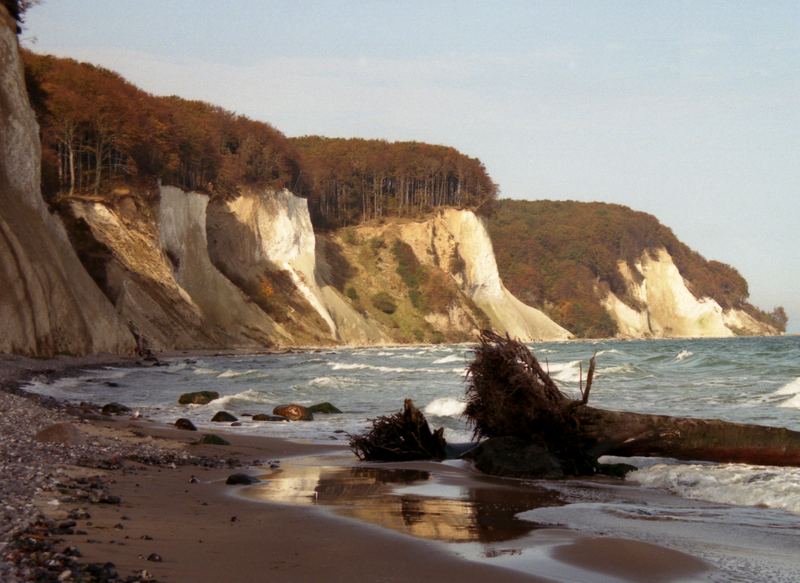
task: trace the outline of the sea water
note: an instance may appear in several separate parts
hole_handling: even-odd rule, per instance
[[[347,434],[367,430],[372,418],[401,410],[404,398],[412,398],[434,426],[445,426],[448,442],[468,441],[472,433],[461,415],[464,409],[465,370],[472,356],[469,344],[362,348],[337,348],[287,354],[170,358],[165,366],[149,368],[107,368],[52,382],[33,381],[28,389],[62,399],[100,403],[119,401],[158,421],[171,422],[178,417],[189,417],[200,427],[222,427],[209,421],[216,411],[227,410],[241,419],[241,427],[224,426],[225,430],[330,443],[347,440]],[[518,518],[542,526],[564,526],[594,534],[609,534],[664,544],[702,556],[724,570],[724,580],[737,576],[800,581],[800,559],[795,558],[796,541],[800,540],[800,469],[760,467],[737,464],[686,463],[668,459],[630,458],[624,460],[638,467],[621,486],[576,481],[543,483],[570,504],[520,512]],[[597,356],[597,370],[590,400],[594,406],[619,410],[727,420],[800,429],[800,337],[677,340],[589,341],[531,344],[531,348],[565,393],[577,394],[592,354]],[[344,412],[340,415],[317,415],[313,422],[254,422],[242,414],[271,413],[274,406],[287,403],[310,405],[328,400]],[[216,390],[223,396],[207,405],[177,405],[181,392]]]

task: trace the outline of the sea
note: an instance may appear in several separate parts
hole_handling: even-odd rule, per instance
[[[434,427],[444,427],[447,442],[470,442],[472,431],[463,417],[466,368],[472,357],[472,344],[320,349],[282,354],[174,357],[163,366],[147,368],[107,367],[52,381],[34,378],[27,390],[69,401],[121,402],[153,420],[169,423],[186,416],[202,429],[257,434],[311,442],[346,443],[349,434],[367,431],[373,418],[399,411],[407,397],[414,401]],[[530,540],[531,532],[549,528],[639,540],[687,552],[706,560],[717,569],[703,580],[738,581],[800,581],[800,469],[681,461],[662,458],[613,458],[638,466],[622,483],[605,480],[515,481],[512,486],[522,493],[526,487],[552,493],[560,502],[515,506],[511,521],[525,532],[499,541],[482,538],[478,528],[473,539],[457,541],[464,556],[522,569],[534,551],[516,540]],[[595,354],[598,365],[589,403],[593,406],[617,410],[717,419],[782,427],[800,431],[800,336],[755,338],[571,341],[528,345],[564,392],[577,395],[590,358]],[[275,406],[288,403],[310,405],[328,401],[344,412],[336,415],[317,414],[311,422],[254,422],[244,414],[271,413]],[[433,481],[429,471],[401,478],[398,492],[447,501],[471,499],[463,488],[413,488],[416,475],[422,484]],[[221,398],[206,405],[178,405],[179,394],[199,390],[219,391]],[[238,416],[241,427],[222,426],[209,420],[220,409]],[[470,471],[455,461],[447,471]],[[376,480],[385,486],[391,479]]]

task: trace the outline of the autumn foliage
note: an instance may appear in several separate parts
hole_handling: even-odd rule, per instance
[[[175,97],[156,97],[137,88],[115,73],[96,66],[23,51],[28,88],[42,131],[43,157],[43,182],[45,195],[87,193],[96,195],[109,190],[117,182],[134,183],[160,181],[190,190],[228,194],[243,185],[289,188],[301,195],[305,193],[298,156],[294,147],[283,134],[266,123],[254,121],[209,104]]]
[[[696,297],[713,297],[723,308],[742,308],[760,319],[781,324],[781,312],[766,315],[747,303],[749,292],[747,282],[733,267],[717,261],[708,261],[676,238],[673,232],[651,215],[614,204],[565,201],[541,201],[501,200],[493,206],[493,216],[488,226],[495,250],[500,274],[507,287],[522,300],[534,306],[541,306],[559,323],[580,337],[607,337],[616,334],[616,325],[598,300],[596,289],[605,287],[636,308],[636,298],[629,297],[625,281],[618,268],[619,260],[633,266],[646,250],[666,248]]]
[[[413,142],[390,142],[378,140],[328,138],[317,136],[306,136],[291,140],[300,150],[312,194],[310,201],[312,219],[317,226],[340,227],[389,216],[420,216],[438,207],[477,208],[496,197],[498,190],[480,160],[465,155],[450,147]]]
[[[495,197],[498,191],[481,162],[448,147],[411,142],[395,143],[373,140],[308,137],[289,139],[267,123],[255,121],[209,104],[175,97],[156,97],[137,88],[117,74],[100,67],[25,51],[24,58],[29,92],[42,129],[44,190],[46,196],[85,194],[99,195],[112,190],[117,183],[154,184],[156,179],[189,190],[224,195],[235,194],[240,187],[288,188],[295,194],[308,197],[313,221],[317,227],[338,227],[389,216],[418,216],[440,206],[476,208]]]

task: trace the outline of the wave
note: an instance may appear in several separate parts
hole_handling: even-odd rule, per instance
[[[321,377],[317,377],[311,380],[308,384],[315,387],[333,387],[337,388],[354,384],[358,381],[352,377],[336,376],[323,376]]]
[[[255,369],[251,369],[243,371],[236,371],[229,369],[224,372],[218,375],[217,378],[235,378],[243,376],[251,375],[259,372],[261,372]]]
[[[792,381],[784,385],[772,393],[774,395],[795,395],[800,394],[800,376]]]
[[[543,366],[544,370],[549,372],[550,376],[554,379],[563,382],[578,383],[581,377],[580,366],[581,360],[575,360],[565,363],[548,363]]]
[[[424,409],[425,414],[441,417],[457,417],[462,415],[466,407],[466,403],[464,401],[453,398],[446,397],[436,399],[429,403]]]
[[[628,474],[627,479],[648,487],[665,488],[685,498],[742,506],[756,506],[780,509],[800,515],[800,468],[753,466],[738,464],[714,465],[688,464],[670,465],[658,464]]]
[[[617,366],[606,367],[598,370],[598,377],[601,376],[616,374],[625,374],[629,373],[638,372],[639,370],[637,367],[629,363]]]
[[[254,403],[263,404],[273,403],[274,399],[273,396],[257,390],[249,389],[242,392],[231,395],[226,395],[212,401],[209,406],[215,409],[223,409],[230,405],[238,405]]]
[[[433,362],[433,364],[441,364],[457,362],[462,362],[464,359],[464,357],[460,355],[450,355],[438,359]]]
[[[413,369],[397,367],[389,367],[379,366],[357,363],[336,363],[328,362],[327,364],[334,370],[373,370],[381,372],[419,372],[425,369]]]
[[[674,362],[680,362],[694,355],[694,353],[690,351],[686,350],[681,350],[676,356],[674,359]]]
[[[220,373],[218,372],[220,371],[210,368],[199,367],[199,368],[194,369],[193,373],[196,375],[208,375]]]

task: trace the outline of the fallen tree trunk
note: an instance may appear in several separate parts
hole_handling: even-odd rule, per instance
[[[737,423],[708,419],[698,419],[602,410],[590,407],[580,407],[575,410],[583,440],[587,440],[588,450],[591,455],[598,457],[602,455],[669,457],[684,460],[694,460],[761,465],[800,466],[800,432],[780,428]]]
[[[465,413],[474,429],[475,438],[515,438],[544,446],[561,460],[566,474],[585,474],[592,466],[597,467],[597,458],[603,455],[670,457],[685,460],[744,463],[762,465],[800,466],[800,433],[786,429],[705,419],[697,419],[604,410],[587,406],[588,386],[581,399],[575,400],[562,393],[524,344],[484,331],[468,371],[467,406]]]

